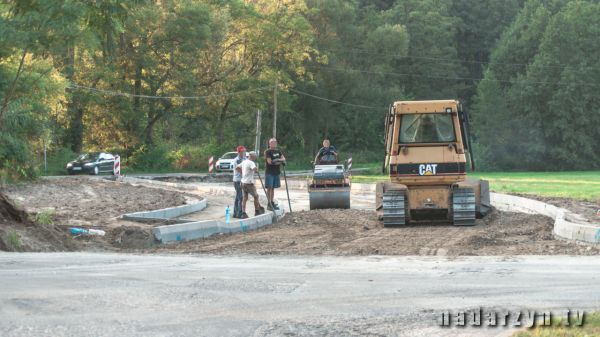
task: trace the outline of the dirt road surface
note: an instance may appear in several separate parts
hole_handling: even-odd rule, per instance
[[[600,260],[595,257],[460,257],[300,257],[144,256],[117,254],[64,253],[0,253],[0,335],[4,337],[117,336],[440,336],[499,336],[511,331],[504,327],[440,328],[436,320],[441,311],[478,308],[549,311],[560,314],[566,308],[587,310],[600,307]]]
[[[550,218],[534,215],[494,211],[472,227],[457,227],[445,224],[435,225],[415,225],[392,228],[384,228],[381,222],[377,221],[375,212],[360,210],[316,210],[295,212],[287,215],[279,223],[251,232],[214,236],[207,239],[160,246],[155,249],[160,252],[172,252],[230,254],[338,255],[498,255],[555,255],[559,254],[592,255],[600,254],[600,247],[591,247],[555,239],[552,234],[553,222]]]

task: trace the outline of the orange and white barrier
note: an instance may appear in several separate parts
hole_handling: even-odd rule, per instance
[[[119,176],[120,176],[120,156],[118,155],[116,155],[114,159],[114,163],[113,170],[114,175]]]
[[[214,158],[212,155],[210,158],[209,156],[208,163],[208,173],[211,174],[213,173],[214,167]]]
[[[352,157],[350,157],[349,159],[348,157],[347,166],[347,171],[349,171],[350,172],[352,168]]]

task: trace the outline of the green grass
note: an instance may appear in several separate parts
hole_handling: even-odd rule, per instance
[[[14,251],[19,251],[22,245],[20,238],[16,231],[15,232],[14,230],[9,233],[7,238],[9,247],[11,249]]]
[[[53,220],[54,210],[48,209],[50,210],[45,210],[40,212],[36,214],[35,219],[35,223],[39,225],[49,225],[53,224]]]
[[[476,172],[468,173],[468,176],[489,180],[491,190],[503,193],[518,193],[557,197],[561,197],[592,201],[596,201],[600,200],[600,171],[572,171],[568,172]],[[365,174],[361,173],[362,174],[353,176],[353,182],[362,183],[371,183],[388,180],[387,175],[377,174]]]
[[[551,326],[537,326],[532,329],[517,332],[512,336],[517,337],[551,337],[555,336],[574,337],[600,336],[600,313],[594,313],[590,314],[586,314],[582,326],[567,326],[569,327],[562,326],[562,321],[556,321],[556,323]]]
[[[544,196],[561,197],[592,201],[596,201],[600,200],[600,171],[589,171],[579,172],[573,171],[571,172],[539,172],[491,173],[485,173],[479,172],[471,174],[471,176],[489,180],[491,189],[495,191],[507,193],[515,193],[534,194]]]

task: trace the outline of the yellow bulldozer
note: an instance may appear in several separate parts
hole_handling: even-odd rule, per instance
[[[389,172],[390,182],[376,184],[376,208],[380,219],[386,227],[423,222],[429,223],[438,221],[467,226],[475,224],[475,219],[485,216],[491,209],[490,203],[489,186],[488,181],[466,178],[467,154],[473,171],[474,163],[470,145],[469,128],[469,117],[458,100],[431,100],[429,101],[397,101],[390,108],[385,120],[385,139],[386,155],[382,170]]]

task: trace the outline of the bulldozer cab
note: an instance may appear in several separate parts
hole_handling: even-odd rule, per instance
[[[395,181],[411,185],[424,183],[437,184],[448,184],[465,179],[467,156],[469,154],[468,119],[459,102],[455,100],[440,100],[438,101],[402,101],[396,102],[391,106],[386,122],[386,158],[384,164],[384,170],[389,170],[390,177]],[[437,177],[433,179],[418,179],[426,175]],[[472,156],[469,156],[473,168]]]

